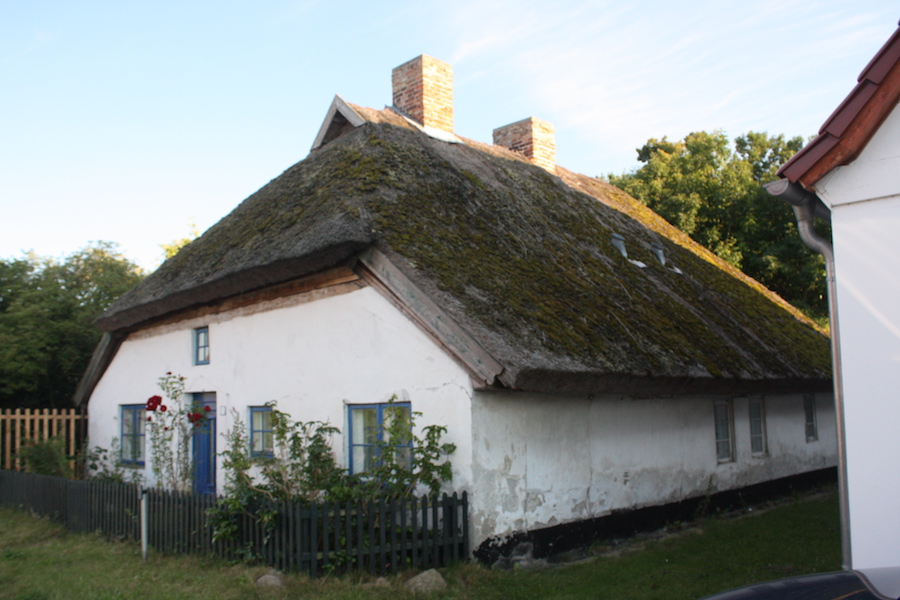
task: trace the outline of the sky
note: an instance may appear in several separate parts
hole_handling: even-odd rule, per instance
[[[355,104],[381,109],[391,103],[390,70],[423,52],[453,65],[456,134],[490,143],[493,129],[533,115],[556,126],[557,163],[574,171],[601,177],[639,168],[635,151],[651,138],[677,140],[694,131],[723,130],[731,139],[750,130],[810,138],[853,87],[860,72],[897,27],[900,12],[895,0],[676,0],[588,1],[488,0],[351,2],[338,0],[226,0],[82,1],[0,0],[0,259],[22,258],[24,251],[59,260],[97,241],[115,242],[123,255],[150,271],[162,261],[161,245],[211,227],[244,199],[307,155],[335,93]]]

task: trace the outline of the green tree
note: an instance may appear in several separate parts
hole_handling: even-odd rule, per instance
[[[777,169],[803,146],[802,138],[785,139],[783,135],[771,136],[765,133],[750,132],[736,138],[733,147],[723,131],[691,133],[679,142],[651,139],[636,152],[643,167],[620,176],[610,175],[609,181],[643,202],[670,222],[723,259],[753,277],[820,322],[828,318],[823,259],[805,247],[799,237],[791,207],[771,196],[760,186],[775,179]],[[822,234],[831,235],[825,226]]]
[[[0,260],[0,407],[70,407],[72,394],[102,333],[92,323],[117,297],[132,287],[144,277],[141,269],[121,255],[114,243],[98,242],[68,256],[61,262],[29,254],[21,259]]]
[[[160,246],[164,251],[163,261],[173,257],[183,248],[199,236],[200,233],[192,217],[189,223],[190,228],[190,232],[188,236],[178,239],[176,239],[169,243],[160,244]]]

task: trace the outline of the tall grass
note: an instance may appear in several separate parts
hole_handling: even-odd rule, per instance
[[[490,600],[543,599],[693,599],[749,583],[807,573],[837,570],[841,564],[837,501],[833,495],[798,500],[767,510],[756,510],[740,518],[711,517],[680,530],[677,534],[655,539],[637,540],[626,551],[602,554],[584,562],[538,570],[496,571],[468,563],[442,571],[450,586],[433,598]],[[0,598],[15,600],[192,599],[273,599],[290,598],[400,600],[413,597],[401,584],[411,573],[393,577],[373,586],[366,576],[327,577],[316,581],[301,575],[285,575],[283,589],[258,588],[254,580],[267,571],[263,568],[192,557],[162,557],[152,554],[148,563],[141,563],[139,546],[131,543],[107,543],[95,536],[70,533],[54,524],[8,508],[0,508]]]

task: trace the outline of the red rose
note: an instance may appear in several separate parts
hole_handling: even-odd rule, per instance
[[[211,409],[211,407],[209,406],[205,406],[204,409],[204,411],[209,412]]]
[[[160,411],[163,412],[167,411],[167,406],[163,405],[160,406]]]
[[[152,422],[152,417],[148,417],[147,420],[148,422]]]

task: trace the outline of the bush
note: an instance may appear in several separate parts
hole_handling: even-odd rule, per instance
[[[38,441],[28,440],[19,450],[18,457],[22,462],[25,472],[37,474],[65,477],[71,479],[74,474],[69,463],[72,458],[66,455],[65,440],[59,436],[45,440]]]
[[[448,456],[456,450],[455,445],[440,440],[447,431],[446,427],[432,425],[423,428],[424,438],[416,437],[413,432],[414,419],[421,414],[413,412],[406,420],[393,405],[387,409],[393,413],[376,442],[379,460],[375,468],[368,472],[352,475],[336,464],[330,444],[330,437],[341,432],[336,428],[323,422],[295,422],[271,402],[274,444],[273,456],[251,457],[246,426],[236,415],[234,428],[225,434],[227,449],[222,453],[226,479],[226,497],[208,512],[209,523],[214,529],[214,539],[228,539],[236,533],[238,517],[244,513],[274,526],[275,515],[271,507],[274,500],[299,500],[306,503],[321,501],[342,503],[347,500],[408,497],[425,487],[432,494],[437,494],[443,484],[451,481],[452,471]],[[256,467],[258,477],[251,476],[250,471]]]

